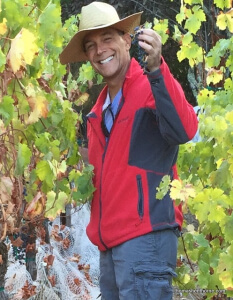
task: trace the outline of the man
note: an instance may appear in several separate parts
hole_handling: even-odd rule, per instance
[[[177,247],[177,237],[182,224],[182,214],[181,207],[176,207],[168,194],[161,200],[155,199],[156,189],[165,174],[177,179],[176,162],[179,145],[192,139],[197,130],[197,119],[193,109],[186,100],[181,87],[173,77],[161,54],[161,37],[152,29],[145,29],[139,35],[139,44],[147,53],[147,69],[143,71],[136,60],[130,58],[131,39],[130,34],[140,23],[141,12],[120,20],[114,8],[106,3],[93,2],[82,8],[79,30],[61,54],[60,59],[62,64],[89,60],[94,69],[103,76],[106,83],[88,117],[88,153],[89,161],[94,167],[94,182],[96,189],[92,202],[90,223],[87,228],[87,234],[90,239],[100,249],[100,287],[103,300],[131,300],[140,299],[163,300],[172,299],[172,278],[175,274]]]

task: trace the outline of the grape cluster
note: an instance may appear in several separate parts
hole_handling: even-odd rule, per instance
[[[145,50],[141,47],[139,46],[138,42],[139,42],[138,38],[139,34],[143,33],[143,29],[144,27],[142,24],[141,26],[137,26],[134,30],[135,31],[134,34],[131,34],[132,41],[132,45],[136,45],[136,54],[135,56],[139,63],[142,68],[145,69],[147,64],[146,57],[147,59],[147,54]]]
[[[24,264],[26,259],[26,250],[27,236],[24,234],[14,234],[13,237],[15,241],[19,236],[23,242],[22,246],[18,247],[16,246],[12,246],[13,248],[13,255],[15,258],[15,260],[18,260],[20,264]]]

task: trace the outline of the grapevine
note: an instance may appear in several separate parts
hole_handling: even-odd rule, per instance
[[[10,241],[14,259],[30,268],[36,259],[36,239],[43,228],[42,224],[48,219],[52,220],[64,212],[68,204],[78,206],[89,201],[94,190],[92,183],[92,166],[83,163],[79,150],[78,140],[82,119],[81,114],[73,110],[73,104],[79,105],[88,99],[88,94],[80,89],[82,82],[78,83],[67,73],[67,69],[59,63],[59,56],[63,45],[77,30],[76,17],[71,17],[62,27],[60,1],[41,1],[21,0],[13,2],[8,0],[1,0],[0,5],[0,147],[0,245]],[[6,255],[0,252],[0,270],[2,274],[0,287],[4,287],[4,277],[7,260],[1,261]],[[33,279],[37,276],[31,273]],[[1,290],[0,297],[4,297]],[[88,79],[93,80],[93,76]]]
[[[206,8],[202,1],[190,0],[183,3],[176,17],[178,24],[169,28],[166,20],[155,20],[153,28],[163,36],[164,44],[169,39],[174,39],[179,45],[177,56],[179,61],[188,61],[191,72],[190,80],[196,91],[196,100],[200,108],[199,121],[198,142],[193,141],[181,146],[178,159],[178,169],[180,177],[180,181],[175,180],[170,182],[164,181],[158,190],[159,197],[164,198],[161,194],[169,188],[169,192],[177,205],[182,203],[185,217],[192,215],[193,224],[189,224],[186,218],[183,228],[184,232],[183,237],[185,249],[180,239],[179,248],[179,257],[177,263],[178,278],[173,283],[181,289],[189,291],[202,289],[206,291],[205,299],[218,299],[218,290],[224,291],[223,300],[232,295],[233,283],[233,266],[230,258],[233,252],[232,234],[233,210],[232,202],[233,172],[232,164],[233,160],[232,142],[233,116],[232,90],[233,25],[231,1],[212,1],[212,15],[206,14]],[[207,37],[204,29],[207,18],[211,18],[212,29],[211,36]],[[224,34],[219,35],[221,30],[225,30]]]

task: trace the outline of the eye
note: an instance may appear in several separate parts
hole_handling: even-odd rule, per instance
[[[104,41],[107,42],[111,41],[112,38],[110,37],[106,37],[105,36]]]
[[[94,43],[86,43],[85,46],[85,50],[86,52],[91,50],[94,49]]]

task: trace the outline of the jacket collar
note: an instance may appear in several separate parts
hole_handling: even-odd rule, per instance
[[[122,89],[123,95],[125,99],[127,98],[125,92],[130,85],[133,84],[134,80],[134,79],[143,74],[143,71],[138,63],[135,59],[136,58],[132,58],[128,69],[126,73],[125,78]],[[94,106],[91,111],[97,115],[98,116],[100,116],[102,111],[102,107],[106,98],[107,94],[108,87],[106,85],[101,92]]]

